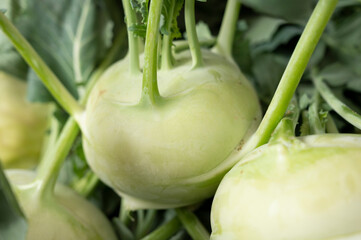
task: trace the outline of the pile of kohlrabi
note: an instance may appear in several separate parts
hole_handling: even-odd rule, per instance
[[[356,0],[259,1],[249,0],[206,1],[186,0],[72,0],[66,1],[46,0],[0,1],[0,54],[4,61],[0,61],[0,160],[0,239],[120,239],[124,240],[203,239],[231,240],[282,239],[358,239],[361,235],[361,119],[360,113],[361,73],[361,3]]]

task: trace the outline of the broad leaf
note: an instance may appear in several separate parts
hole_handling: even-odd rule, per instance
[[[172,39],[174,38],[181,37],[181,34],[178,27],[177,19],[181,10],[183,6],[184,0],[166,0],[163,2],[162,13],[162,22],[160,30],[162,34],[166,34],[167,35],[171,34]]]
[[[111,32],[112,25],[103,1],[99,0],[27,0],[26,6],[23,10],[20,23],[20,28],[28,40],[57,76],[74,96],[78,96],[78,86],[83,86],[111,43],[112,31]],[[45,88],[32,87],[29,93],[29,98],[34,101],[45,101],[50,100],[43,92]],[[30,81],[33,85],[36,81]]]
[[[242,3],[258,12],[268,14],[272,16],[282,18],[290,22],[304,24],[309,17],[313,9],[315,1],[313,0],[242,0]]]
[[[131,3],[132,7],[135,11],[141,15],[142,23],[146,25],[148,17],[148,10],[149,0],[131,0]]]
[[[25,79],[27,74],[28,68],[26,64],[22,59],[10,42],[1,30],[0,32],[0,71],[4,71],[21,79]],[[12,20],[16,26],[16,19],[20,12],[20,6],[17,1],[12,1],[8,0],[0,1],[0,9],[3,9],[8,18]]]

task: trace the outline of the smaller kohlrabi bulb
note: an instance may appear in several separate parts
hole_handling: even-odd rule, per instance
[[[223,179],[216,193],[211,211],[212,235],[211,240],[238,240],[242,239],[263,240],[342,240],[361,239],[361,135],[316,135],[299,138],[292,138],[282,142],[265,145],[255,150],[245,157],[243,161],[235,166]]]
[[[37,193],[41,183],[34,180],[34,173],[26,170],[7,170],[6,172],[16,196],[25,215],[28,223],[28,230],[26,240],[117,240],[116,236],[109,222],[103,214],[94,206],[69,188],[59,184],[55,188],[54,195],[53,193],[42,195]]]
[[[0,158],[4,167],[7,168],[30,168],[35,166],[40,156],[42,146],[50,117],[51,107],[46,104],[26,102],[26,83],[12,76],[0,71]]]

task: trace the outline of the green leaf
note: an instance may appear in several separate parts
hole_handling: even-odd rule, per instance
[[[349,67],[339,62],[337,62],[332,64],[328,65],[322,69],[323,70],[319,73],[322,77],[330,86],[335,87],[344,87],[348,82],[358,80],[358,77],[351,71]]]
[[[177,19],[181,10],[183,6],[184,0],[164,0],[163,3],[161,21],[161,25],[160,30],[162,34],[167,35],[171,34],[172,39],[179,37],[181,37],[181,34],[178,27]]]
[[[202,21],[201,21],[197,23],[196,28],[197,35],[200,42],[207,42],[207,41],[211,42],[215,41],[215,37],[212,34],[207,24]]]
[[[281,78],[288,61],[288,58],[283,56],[270,53],[264,53],[266,54],[261,54],[254,58],[253,67],[252,67],[256,88],[262,102],[267,105],[269,104],[271,100]]]
[[[249,20],[249,29],[245,34],[245,38],[249,40],[251,44],[258,44],[266,42],[271,40],[276,31],[280,25],[281,25],[286,22],[285,21],[281,19],[268,17],[264,16],[260,16],[262,17],[257,17]]]
[[[131,0],[131,4],[133,9],[137,12],[140,13],[142,21],[141,19],[141,22],[145,25],[146,25],[148,18],[148,13],[149,0]]]
[[[357,6],[341,8],[335,15],[332,21],[330,22],[328,30],[325,34],[325,40],[331,48],[333,55],[337,60],[342,62],[349,67],[361,78],[361,69],[359,64],[361,61],[361,27],[360,29],[361,21],[361,3]]]
[[[2,169],[0,164],[0,239],[22,240],[25,239],[27,231],[27,224],[26,220],[14,195]]]
[[[340,0],[337,6],[337,8],[342,8],[352,6],[360,6],[361,2],[361,0],[342,0],[341,2]]]
[[[254,9],[255,11],[266,14],[276,17],[282,18],[290,22],[295,23],[304,24],[309,17],[313,9],[315,0],[242,0],[242,3],[247,6]]]
[[[131,31],[135,34],[140,37],[145,38],[146,34],[146,25],[142,24],[135,24],[137,25],[130,26],[129,29]]]
[[[19,20],[20,29],[31,44],[52,70],[74,96],[78,96],[78,86],[86,82],[107,49],[110,46],[112,34],[112,25],[103,1],[97,0],[68,0],[64,1],[50,0],[27,0],[27,3]],[[29,99],[36,101],[47,101],[52,99],[40,97],[46,95],[43,88],[33,87],[31,92],[29,92]],[[34,80],[29,83],[33,84]]]
[[[0,71],[4,71],[21,79],[25,79],[28,69],[28,67],[21,57],[17,52],[8,39],[1,30],[0,33]],[[20,7],[17,3],[17,1],[9,2],[11,1],[0,1],[0,7],[3,11],[2,12],[6,14],[14,23],[16,26],[16,20],[18,16],[20,11]]]
[[[283,27],[279,30],[275,34],[272,39],[273,40],[258,45],[254,47],[253,51],[253,54],[257,54],[263,52],[271,52],[278,48],[281,45],[289,43],[291,39],[297,36],[301,35],[303,29],[300,27],[292,25],[288,25],[284,27]]]

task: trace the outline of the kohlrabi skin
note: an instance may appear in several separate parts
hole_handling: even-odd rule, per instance
[[[85,154],[91,167],[101,180],[110,186],[126,199],[128,208],[167,208],[188,205],[210,197],[214,192],[222,176],[216,175],[188,185],[187,180],[205,174],[220,165],[232,152],[243,144],[258,125],[261,117],[261,112],[257,96],[253,88],[233,62],[209,51],[203,51],[204,66],[192,70],[192,61],[190,52],[186,51],[176,56],[175,66],[169,70],[157,72],[158,85],[161,99],[157,99],[159,104],[155,105],[140,102],[142,89],[142,74],[131,74],[128,69],[129,59],[118,62],[101,77],[90,95],[82,125]]]
[[[262,146],[249,154],[224,177],[216,193],[211,212],[212,240],[239,240],[243,239],[262,240],[352,240],[361,239],[361,135],[339,135],[317,135],[298,138],[293,138]]]
[[[48,105],[37,103],[31,103],[26,101],[26,83],[10,75],[0,71],[0,158],[4,167],[7,168],[30,168],[35,166],[40,156],[42,146],[50,118],[50,106]]]
[[[99,210],[68,187],[58,184],[55,188],[55,194],[39,195],[37,189],[39,189],[41,183],[33,181],[35,176],[34,172],[23,170],[8,170],[6,172],[16,196],[25,215],[28,223],[28,230],[26,240],[105,240],[117,240],[115,234],[109,222],[103,214]]]

